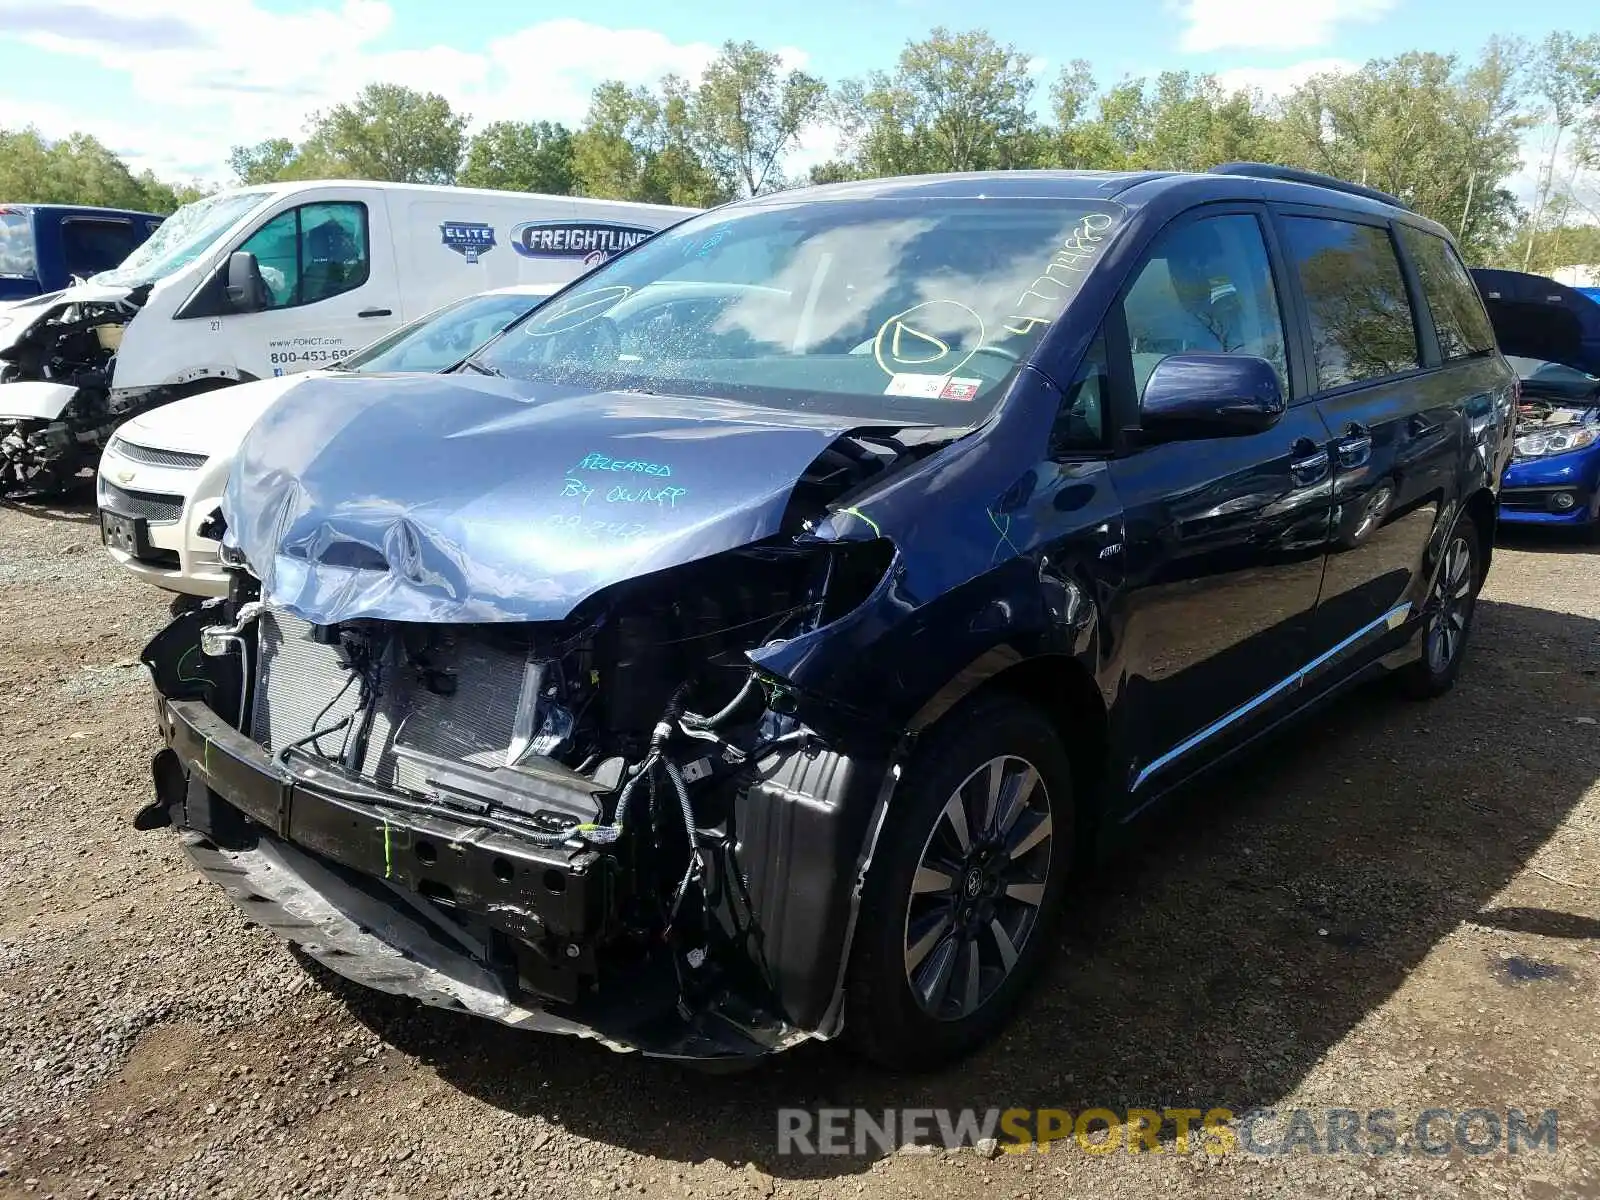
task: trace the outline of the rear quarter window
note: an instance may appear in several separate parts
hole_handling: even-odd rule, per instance
[[[1442,238],[1407,226],[1400,226],[1400,238],[1414,265],[1437,332],[1441,354],[1445,361],[1465,358],[1494,349],[1495,341],[1491,322],[1469,273],[1452,246]]]

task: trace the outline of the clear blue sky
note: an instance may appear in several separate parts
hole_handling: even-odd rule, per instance
[[[1511,5],[1483,0],[1123,0],[1113,4],[1007,0],[981,5],[932,0],[614,0],[604,5],[532,0],[0,0],[0,128],[33,123],[51,137],[86,129],[135,162],[167,175],[221,177],[229,146],[278,133],[295,136],[309,112],[348,96],[376,78],[442,91],[478,121],[506,117],[580,120],[588,90],[606,76],[648,83],[669,69],[692,74],[723,39],[745,39],[782,49],[829,81],[890,64],[904,43],[941,24],[956,29],[979,27],[1033,55],[1042,86],[1073,57],[1091,60],[1102,81],[1171,69],[1217,72],[1230,82],[1280,89],[1318,66],[1350,64],[1415,48],[1472,55],[1492,33],[1513,33],[1536,39],[1555,28],[1587,33],[1600,26],[1596,0],[1551,0]],[[825,157],[827,136],[813,130],[804,155]]]

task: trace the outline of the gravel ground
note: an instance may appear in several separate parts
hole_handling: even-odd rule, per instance
[[[1050,971],[1006,1039],[956,1070],[913,1080],[877,1076],[830,1046],[810,1046],[743,1076],[706,1076],[565,1040],[526,1035],[349,988],[310,972],[193,873],[170,834],[133,832],[156,742],[138,650],[166,618],[166,598],[114,571],[83,508],[0,507],[0,991],[0,1196],[453,1198],[608,1195],[888,1197],[1205,1196],[1600,1196],[1600,789],[1600,553],[1550,540],[1502,545],[1485,594],[1469,662],[1456,692],[1434,705],[1411,705],[1373,689],[1340,704],[1244,767],[1186,798],[1073,903]],[[778,1106],[923,1107],[1394,1109],[1402,1129],[1425,1108],[1560,1111],[1556,1153],[1217,1155],[1165,1141],[1159,1153],[1088,1153],[1068,1143],[1048,1154],[914,1153],[802,1158],[777,1154]]]

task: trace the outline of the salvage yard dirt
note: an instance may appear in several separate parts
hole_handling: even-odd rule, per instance
[[[921,1079],[881,1077],[833,1047],[813,1045],[746,1075],[704,1075],[562,1039],[526,1035],[346,987],[308,969],[195,875],[170,832],[135,833],[156,740],[140,648],[166,618],[166,598],[115,571],[101,551],[91,509],[0,507],[0,1196],[457,1198],[609,1195],[779,1197],[1330,1196],[1600,1196],[1600,550],[1547,539],[1501,546],[1481,606],[1467,667],[1454,694],[1434,704],[1405,703],[1381,687],[1360,693],[1178,803],[1138,846],[1073,899],[1050,970],[1004,1039],[963,1066]],[[1424,1109],[1558,1110],[1558,1147],[1470,1154],[1215,1154],[1166,1139],[1157,1153],[1089,1153],[1069,1140],[1046,1155],[935,1151],[805,1158],[778,1154],[777,1108],[1003,1108],[1394,1109],[1402,1129]]]

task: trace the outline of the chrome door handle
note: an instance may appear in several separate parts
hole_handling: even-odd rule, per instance
[[[1359,422],[1353,421],[1346,425],[1343,436],[1335,443],[1335,448],[1341,467],[1350,469],[1362,467],[1370,460],[1372,444],[1371,429]]]
[[[1326,476],[1330,460],[1327,450],[1317,449],[1307,455],[1304,451],[1311,444],[1303,439],[1293,448],[1297,452],[1301,452],[1303,456],[1290,460],[1290,470],[1299,485],[1308,486],[1317,482]]]
[[[1345,468],[1357,468],[1365,465],[1371,458],[1372,438],[1368,435],[1343,437],[1336,444],[1336,450],[1341,466]]]

